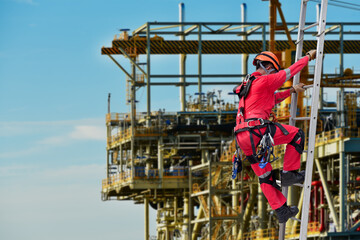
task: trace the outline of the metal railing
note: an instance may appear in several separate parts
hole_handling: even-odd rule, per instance
[[[278,239],[278,233],[276,229],[275,228],[272,228],[268,229],[261,229],[249,232],[244,233],[243,238],[243,239],[248,240],[254,239],[259,240],[273,240]],[[308,223],[308,233],[309,235],[313,235],[320,234],[320,223],[318,222],[312,222]],[[300,226],[297,226],[295,230],[291,227],[287,227],[286,230],[285,237],[291,239],[300,237],[299,236],[300,230]]]
[[[102,180],[102,189],[105,190],[110,187],[112,187],[119,184],[126,183],[130,182],[135,179],[155,179],[159,178],[159,170],[157,169],[147,169],[144,167],[135,167],[133,177],[130,169],[124,172],[117,173],[110,176],[109,178]],[[188,174],[188,169],[184,167],[178,167],[174,169],[164,169],[163,174],[163,178],[187,178]]]

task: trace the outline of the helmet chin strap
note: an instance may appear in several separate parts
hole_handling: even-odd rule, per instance
[[[260,67],[265,71],[267,75],[268,75],[274,71],[276,70],[273,68],[269,70],[266,69],[260,61],[259,63]]]

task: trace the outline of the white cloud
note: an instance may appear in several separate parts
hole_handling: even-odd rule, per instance
[[[104,126],[106,120],[102,118],[93,118],[91,119],[65,120],[55,121],[22,121],[14,122],[0,121],[0,137],[5,136],[16,136],[20,135],[31,134],[41,131],[47,131],[51,129],[54,129],[62,127],[72,127],[84,125],[89,125]]]
[[[6,158],[11,159],[19,157],[28,157],[31,155],[38,154],[55,147],[60,147],[62,148],[71,144],[75,144],[81,141],[101,141],[106,145],[106,128],[104,125],[105,119],[85,119],[83,120],[59,121],[18,122],[0,122],[0,142],[6,143],[11,148],[17,150],[3,150],[0,154],[0,158]],[[14,147],[21,144],[21,148]]]
[[[82,125],[80,126],[75,126],[75,130],[74,131],[70,133],[70,137],[74,139],[89,140],[100,140],[105,141],[106,139],[106,131],[105,127],[101,127],[92,125]]]

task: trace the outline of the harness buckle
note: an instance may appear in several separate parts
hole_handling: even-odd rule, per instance
[[[255,121],[260,121],[260,125],[264,125],[265,124],[264,119],[260,118],[257,118],[259,119],[248,121],[247,122],[247,127],[250,128],[254,128],[255,126],[250,126],[249,123]],[[259,125],[255,125],[257,126]]]
[[[259,125],[264,125],[265,124],[264,119],[260,118],[257,120],[259,120],[261,124]]]

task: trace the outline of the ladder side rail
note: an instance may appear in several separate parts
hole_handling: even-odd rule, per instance
[[[309,214],[309,208],[311,189],[312,173],[313,169],[314,157],[315,142],[317,122],[318,110],[318,105],[320,89],[320,85],[322,69],[323,55],[326,22],[327,6],[328,0],[322,0],[321,6],[321,10],[319,22],[319,28],[317,38],[316,63],[315,65],[314,80],[312,95],[311,118],[310,123],[307,158],[306,171],[304,186],[304,190],[303,207],[302,205],[303,212],[301,217],[301,221],[300,234],[299,239],[303,240],[307,239],[308,222]]]
[[[307,4],[308,0],[302,0],[301,5],[299,21],[298,33],[296,49],[295,62],[299,60],[300,59],[302,55],[303,45],[304,35],[304,31],[306,16],[306,12]],[[294,126],[296,121],[292,118],[296,118],[297,106],[297,99],[298,97],[296,92],[294,92],[291,97],[290,116],[291,116],[289,120],[289,125]],[[281,223],[283,224],[279,224],[279,240],[283,240],[285,239],[285,235],[286,223]],[[300,77],[300,72],[294,76],[293,81],[293,85],[295,85],[299,83]],[[287,198],[288,194],[288,187],[282,187],[282,191],[283,195]]]
[[[306,12],[307,4],[308,0],[302,0],[301,5],[299,22],[298,33],[296,49],[295,62],[299,60],[302,56],[303,47],[304,35],[304,31],[306,16]],[[296,117],[298,96],[296,92],[294,92],[291,97],[290,116],[291,116],[289,120],[289,125],[294,126],[296,121],[292,118]],[[300,72],[294,76],[293,81],[293,85],[295,85],[299,83],[300,79]]]

